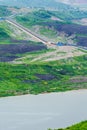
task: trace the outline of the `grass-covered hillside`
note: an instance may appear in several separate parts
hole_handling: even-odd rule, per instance
[[[87,88],[87,59],[87,55],[79,57],[78,57],[60,60],[59,61],[45,62],[40,63],[36,62],[37,63],[13,64],[4,62],[0,63],[0,96],[18,95],[23,94],[36,94],[50,92],[57,92],[70,90],[85,89]]]
[[[4,40],[6,40],[10,38],[10,34],[11,32],[7,26],[8,25],[4,22],[1,22],[0,25],[0,43]]]
[[[69,90],[86,88],[87,86],[87,74],[86,72],[87,68],[86,63],[87,55],[75,58],[70,58],[70,57],[78,55],[78,52],[80,56],[81,55],[86,54],[77,49],[70,49],[73,51],[68,52],[66,48],[64,53],[64,50],[60,48],[60,50],[56,50],[53,48],[46,49],[48,48],[43,44],[39,42],[36,42],[28,40],[23,40],[23,34],[20,33],[20,30],[17,29],[5,22],[1,22],[0,25],[0,75],[0,96],[18,95],[31,93],[32,94],[36,94],[48,92],[56,92]],[[58,60],[61,59],[63,60]]]
[[[10,24],[5,21],[1,21],[0,24],[0,44],[9,44],[18,42],[16,41],[17,39],[19,43],[23,42],[21,40],[31,41],[29,40],[33,41],[37,41],[36,42],[38,41],[27,34],[16,27]]]
[[[87,121],[85,121],[80,123],[79,123],[70,127],[65,128],[63,129],[64,128],[56,129],[54,130],[87,130]],[[49,130],[51,130],[50,128]]]
[[[54,16],[62,20],[70,22],[71,20],[78,19],[86,18],[87,16],[87,12],[85,11],[81,11],[78,9],[71,8],[67,8],[66,11],[62,8],[58,10],[48,10],[40,9],[38,10],[37,8],[37,10],[25,15],[26,16],[20,17],[22,19],[23,18],[27,19],[25,18],[29,19],[29,17],[33,19],[30,20],[35,19],[41,20],[43,17],[43,20],[47,20],[45,19],[50,18],[53,16]],[[33,22],[32,24],[34,24]]]
[[[37,42],[31,41],[29,40],[29,36],[25,34],[25,33],[20,30],[19,30],[13,26],[4,21],[5,22],[0,22],[0,62],[12,61],[16,58],[17,58],[21,57],[24,54],[28,52],[36,52],[40,50],[41,51],[46,50],[47,48],[44,44]]]
[[[12,43],[11,39],[20,39],[20,36],[22,40],[22,35],[19,30],[18,35],[17,32],[18,30],[17,29],[6,22],[5,21],[1,21],[3,22],[0,22],[0,44],[11,44]]]
[[[62,11],[61,10],[57,11],[37,10],[39,11],[35,11],[21,16],[17,16],[16,18],[17,22],[18,22],[24,26],[30,29],[43,37],[47,40],[49,41],[56,42],[60,41],[66,43],[72,44],[76,44],[82,46],[86,46],[87,48],[87,41],[86,43],[87,37],[87,26],[84,26],[72,23],[71,21],[75,19],[81,19],[83,17],[87,17],[87,13],[86,13],[79,11],[73,10],[75,11],[70,10]]]
[[[60,51],[53,48],[46,49],[48,48],[43,44],[39,42],[36,42],[28,40],[23,40],[23,35],[25,34],[20,34],[20,30],[5,22],[1,22],[0,25],[0,75],[0,96],[20,95],[21,94],[36,94],[50,92],[56,92],[65,91],[69,90],[86,88],[87,86],[87,63],[86,61],[87,57],[85,53],[77,49],[71,49],[71,50],[69,54],[65,48],[66,52],[64,52],[64,50],[60,48]],[[79,55],[84,55],[79,57],[71,58],[70,57],[78,55],[79,52],[80,54]],[[48,15],[45,17],[49,17]],[[51,57],[51,62],[50,60]]]
[[[71,90],[82,89],[86,89],[87,87],[87,56],[86,52],[81,49],[74,47],[69,46],[61,47],[57,47],[56,45],[52,45],[47,48],[47,46],[40,42],[36,41],[36,39],[30,36],[16,27],[10,24],[5,21],[1,21],[0,24],[0,96],[9,96],[13,95],[30,94],[36,94],[50,92],[57,92]],[[53,14],[54,13],[46,10],[40,10],[38,11],[34,11],[29,13],[25,15],[21,15],[16,17],[17,21],[33,31],[35,33],[43,38],[55,39],[58,40],[67,41],[67,39],[71,37],[73,40],[73,32],[72,35],[68,34],[68,27],[73,25],[70,22],[70,24],[66,22],[62,21],[55,16],[54,18]],[[83,32],[81,36],[86,38],[86,27],[81,31]],[[79,32],[79,28],[83,27],[81,26],[80,25],[77,29],[75,24],[75,27],[73,27],[75,31]],[[67,30],[67,34],[61,32],[64,30]],[[70,31],[73,31],[74,33],[73,29]],[[85,31],[85,35],[84,35],[84,31]],[[66,35],[70,35],[69,37]],[[77,34],[74,35],[77,36]]]

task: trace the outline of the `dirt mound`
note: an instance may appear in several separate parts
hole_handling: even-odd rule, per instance
[[[36,44],[22,43],[24,41],[20,41],[22,42],[18,44],[6,44],[8,45],[4,44],[6,45],[2,44],[0,46],[0,61],[3,62],[1,61],[5,62],[8,61],[12,61],[16,58],[17,58],[16,54],[23,54],[28,52],[32,52],[41,50],[46,49],[46,46],[42,44],[38,44],[34,45]]]
[[[87,47],[87,37],[86,39],[87,33],[87,26],[84,26],[75,24],[71,24],[58,22],[47,22],[42,24],[44,24],[45,27],[45,25],[49,27],[47,28],[51,28],[56,30],[57,31],[59,32],[57,33],[65,33],[67,37],[71,36],[72,35],[76,35],[76,37],[74,37],[73,41],[75,39],[76,42],[77,40],[77,45],[83,46]],[[78,34],[79,36],[80,37],[77,36]]]
[[[75,83],[80,83],[87,82],[87,77],[78,77],[70,79],[70,82]]]
[[[67,23],[53,22],[52,23],[50,22],[48,23],[44,23],[47,25],[51,28],[54,27],[57,31],[64,32],[69,35],[76,34],[85,34],[83,35],[87,34],[87,26],[85,26],[74,24],[67,24],[69,23],[65,24]]]
[[[87,37],[77,37],[78,41],[78,45],[86,47],[85,46],[87,47]]]
[[[35,77],[36,75],[39,79],[44,80],[51,80],[55,78],[55,76],[50,74],[36,74]]]

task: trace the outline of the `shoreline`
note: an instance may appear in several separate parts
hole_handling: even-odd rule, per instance
[[[78,93],[82,92],[87,91],[87,89],[79,89],[77,90],[71,90],[60,92],[53,92],[45,93],[33,94],[28,94],[20,95],[10,96],[0,97],[0,99],[5,98],[9,98],[18,97],[22,97],[25,96],[23,97],[28,96],[43,96],[53,94],[62,94],[73,93],[80,92]]]

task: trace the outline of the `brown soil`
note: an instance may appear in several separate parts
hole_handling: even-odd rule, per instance
[[[44,80],[51,80],[55,78],[56,77],[50,74],[36,74],[35,77],[36,75],[39,79]]]
[[[59,32],[57,33],[61,33],[59,34],[64,33],[65,33],[67,37],[74,35],[79,35],[77,34],[82,35],[82,37],[78,36],[80,37],[73,37],[75,38],[71,40],[73,40],[76,39],[77,43],[77,45],[83,46],[87,47],[87,38],[85,37],[87,34],[87,26],[86,26],[75,24],[62,23],[58,22],[54,21],[56,22],[49,22],[43,23],[44,25],[45,27],[45,25],[49,27],[47,28],[51,28],[56,30],[57,31]]]
[[[0,62],[12,61],[17,58],[19,57],[15,55],[18,54],[23,54],[28,52],[32,52],[41,50],[46,49],[46,46],[42,44],[32,44],[27,41],[26,42],[24,41],[20,41],[20,42],[19,44],[18,41],[17,40],[13,42],[17,42],[18,44],[0,44]]]
[[[77,83],[82,83],[80,82],[84,83],[82,82],[87,82],[87,77],[78,77],[70,79],[70,82]]]

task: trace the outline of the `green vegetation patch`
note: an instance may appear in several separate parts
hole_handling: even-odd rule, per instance
[[[66,43],[70,43],[81,46],[87,46],[87,37],[86,39],[87,33],[87,26],[78,25],[73,23],[72,24],[72,20],[77,19],[82,19],[83,17],[87,17],[87,12],[81,11],[80,11],[77,9],[71,9],[70,8],[65,11],[65,10],[52,11],[44,10],[40,10],[34,11],[30,13],[24,15],[18,16],[16,18],[17,22],[18,22],[24,26],[30,29],[36,33],[40,35],[45,37],[47,39],[52,40],[52,42],[59,41]],[[58,39],[61,38],[61,40]]]
[[[37,64],[39,63],[23,64],[15,64],[4,63],[0,63],[0,96],[18,95],[23,94],[36,94],[48,92],[57,92],[71,90],[75,90],[80,89],[87,88],[87,60],[87,56],[80,56],[82,57],[70,58],[66,60],[62,60],[53,62],[45,63]],[[75,77],[79,79],[78,80],[74,82]],[[80,83],[79,81],[80,79]]]
[[[0,27],[0,38],[1,40],[7,38],[5,39],[9,38],[9,36],[2,27],[1,29]]]
[[[57,129],[53,129],[55,130],[87,130],[87,121],[85,121],[80,123],[79,123],[70,127],[69,127],[62,129],[64,128]],[[48,129],[51,130],[52,130],[52,129]]]
[[[17,16],[16,19],[21,22],[26,21],[26,22],[29,21],[29,24],[32,25],[38,24],[42,22],[44,20],[49,20],[49,18],[51,22],[51,17],[53,16],[57,18],[61,18],[60,19],[65,21],[70,22],[75,19],[79,19],[86,18],[87,16],[87,12],[85,11],[80,11],[79,9],[75,9],[71,7],[72,8],[68,8],[67,6],[66,12],[64,7],[64,9],[62,8],[56,11],[48,10],[40,9],[24,15],[22,16]],[[35,20],[36,18],[36,22]],[[32,24],[31,22],[32,20]]]
[[[46,36],[50,38],[56,38],[57,36],[57,32],[55,30],[45,27],[41,27],[39,31],[40,31],[40,34]]]
[[[1,22],[0,25],[0,37],[3,36],[4,38],[4,35],[1,35],[1,31],[3,34],[3,32],[8,35],[9,34],[11,33],[6,22]]]
[[[51,13],[48,11],[44,10],[40,10],[38,11],[34,11],[25,15],[21,16],[16,16],[16,20],[27,27],[30,27],[36,25],[41,25],[41,24],[44,20],[47,21],[51,18]],[[25,24],[26,21],[26,26]]]
[[[4,44],[11,43],[9,41],[11,37],[10,36],[11,32],[12,33],[8,26],[9,25],[5,22],[1,22],[0,25],[0,44]]]

